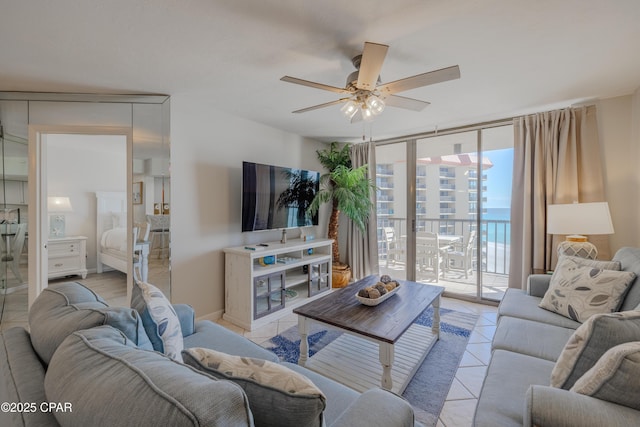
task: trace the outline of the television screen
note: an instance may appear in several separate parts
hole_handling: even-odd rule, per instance
[[[247,162],[243,162],[242,193],[242,231],[253,231],[288,228],[318,225],[318,215],[311,216],[307,214],[307,209],[319,189],[320,172]]]

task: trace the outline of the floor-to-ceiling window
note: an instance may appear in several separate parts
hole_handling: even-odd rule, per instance
[[[434,134],[408,141],[379,144],[376,149],[377,169],[380,273],[444,286],[447,292],[477,299],[482,298],[500,300],[507,286],[510,228],[509,213],[513,156],[513,130],[511,124],[497,127],[477,128],[438,135]]]

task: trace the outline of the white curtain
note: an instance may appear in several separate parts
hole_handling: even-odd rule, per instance
[[[557,260],[555,249],[560,237],[546,234],[547,204],[604,201],[604,185],[598,136],[595,106],[585,106],[535,114],[514,119],[514,159],[511,214],[511,235],[509,287],[526,288],[526,277],[532,272],[552,270]],[[598,247],[599,258],[610,258],[610,253],[607,236],[592,236],[589,240]]]
[[[360,279],[372,274],[378,274],[377,222],[377,216],[375,211],[376,201],[376,195],[373,191],[371,197],[374,208],[369,216],[369,220],[366,226],[366,232],[362,233],[358,227],[351,221],[348,222],[346,261],[351,267],[353,279]],[[350,155],[353,167],[356,168],[364,165],[368,165],[369,178],[375,182],[376,167],[375,156],[375,145],[371,142],[352,145],[350,151]]]

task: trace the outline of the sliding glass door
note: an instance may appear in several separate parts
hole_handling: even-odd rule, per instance
[[[507,286],[509,261],[511,173],[513,161],[513,128],[509,125],[498,127],[437,135],[402,142],[380,145],[376,148],[378,197],[378,222],[380,265],[381,274],[444,286],[447,292],[475,299],[485,298],[500,300]]]

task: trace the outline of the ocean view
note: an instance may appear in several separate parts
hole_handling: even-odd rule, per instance
[[[487,213],[483,215],[484,222],[483,225],[483,229],[486,233],[486,240],[489,242],[494,242],[506,244],[508,245],[510,241],[510,222],[510,208],[487,208]],[[495,221],[508,221],[506,222],[493,222]]]

